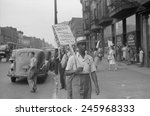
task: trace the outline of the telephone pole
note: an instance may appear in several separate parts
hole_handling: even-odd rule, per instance
[[[59,23],[58,22],[57,17],[57,0],[54,0],[54,16],[55,14],[54,19],[55,24]]]
[[[57,0],[54,0],[54,24],[57,24],[58,23],[58,20],[57,20]],[[56,99],[58,98],[58,93],[59,93],[58,79],[55,80],[55,86],[56,86],[56,95],[55,95]],[[56,63],[56,59],[55,59],[55,70],[56,72],[59,72],[59,69],[60,67],[59,67],[58,62]],[[60,50],[58,49],[58,54],[60,54]],[[56,50],[55,50],[55,54],[56,54]],[[56,36],[55,37],[56,38]],[[58,48],[59,48],[59,47]]]

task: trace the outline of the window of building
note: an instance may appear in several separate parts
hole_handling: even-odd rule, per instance
[[[110,6],[112,1],[113,0],[107,0],[107,6]]]
[[[85,6],[88,7],[89,6],[88,1],[85,1]]]
[[[136,29],[136,19],[135,15],[133,15],[131,16],[126,19],[126,23],[127,27],[126,26],[127,31],[126,29],[127,33],[130,32],[137,30]]]
[[[148,20],[149,32],[149,38],[150,36],[150,14]],[[148,48],[150,48],[150,38],[149,41],[149,45],[148,43],[149,47]],[[149,49],[149,50],[150,50],[150,49]]]
[[[93,19],[96,19],[97,17],[97,9],[95,7],[94,11],[94,15]]]
[[[150,34],[150,14],[148,17],[148,21],[149,31],[149,36]]]
[[[121,35],[123,32],[123,23],[124,22],[120,21],[116,23],[116,35]]]
[[[109,26],[105,28],[104,31],[104,38],[112,37],[112,28],[113,27]]]
[[[84,13],[84,18],[87,19],[88,19],[88,14],[86,13]]]
[[[99,4],[97,2],[96,8],[97,10],[96,15],[97,17],[95,18],[98,18],[98,13],[99,9],[97,8],[99,8]]]

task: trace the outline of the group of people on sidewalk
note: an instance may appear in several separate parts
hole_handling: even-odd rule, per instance
[[[130,64],[136,63],[139,62],[141,67],[142,65],[143,67],[144,59],[144,53],[142,49],[140,47],[139,50],[136,54],[136,50],[134,46],[130,46],[128,45],[121,47],[122,46],[117,46],[117,48],[116,50],[114,45],[113,45],[109,47],[107,53],[108,54],[107,57],[109,65],[109,69],[110,71],[112,67],[116,72],[117,68],[118,62],[121,62],[122,61],[129,65]]]
[[[117,46],[116,53],[117,51],[117,58],[116,56],[117,61],[125,61],[125,63],[129,65],[129,64],[133,64],[139,62],[140,64],[140,66],[142,66],[144,61],[144,53],[142,49],[140,47],[139,50],[138,49],[137,51],[135,46],[131,46],[127,44],[123,46]]]
[[[61,86],[60,89],[65,89],[67,92],[67,98],[70,99],[91,99],[92,87],[91,81],[93,81],[95,86],[95,91],[98,96],[100,92],[98,81],[97,77],[96,72],[104,54],[102,49],[100,48],[96,48],[92,55],[86,51],[86,40],[82,38],[83,39],[79,40],[77,38],[77,48],[73,47],[73,50],[70,49],[70,47],[65,48],[60,51],[57,49],[55,50],[54,61],[53,59],[54,67],[54,71],[56,75],[60,74],[60,82]],[[113,70],[116,71],[117,69],[117,62],[121,60],[129,61],[128,60],[127,51],[131,50],[130,53],[131,55],[131,52],[133,56],[132,50],[128,46],[123,48],[119,47],[115,50],[115,46],[110,46],[107,52],[107,59],[109,66],[109,70]],[[36,73],[36,65],[37,63],[34,52],[31,55],[30,66],[29,71],[28,82],[31,89],[31,92],[36,92],[37,87],[36,86],[36,80],[37,82]],[[144,52],[141,48],[139,51],[139,59],[140,63],[143,63]],[[122,50],[122,57],[119,53],[119,51],[121,52]],[[116,56],[116,52],[118,52],[117,54]]]

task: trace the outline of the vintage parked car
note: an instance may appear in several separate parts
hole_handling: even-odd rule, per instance
[[[11,51],[8,45],[6,44],[4,45],[0,45],[0,62],[2,58],[6,58],[6,62],[7,60],[8,62],[10,57]]]
[[[38,79],[40,76],[43,80],[47,77],[48,73],[49,70],[47,64],[48,66],[48,62],[46,60],[45,54],[43,50],[39,49],[29,48],[25,48],[23,49],[19,49],[13,50],[12,55],[10,59],[11,64],[8,72],[8,76],[10,77],[11,81],[11,82],[15,82],[17,78],[27,78],[28,74],[29,66],[31,57],[30,59],[30,53],[33,52],[35,53],[35,58],[36,56],[37,61],[38,75],[37,73]]]

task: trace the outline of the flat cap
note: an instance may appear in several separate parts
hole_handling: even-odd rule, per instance
[[[80,37],[79,36],[76,40],[77,43],[86,42],[86,37],[84,36]]]

